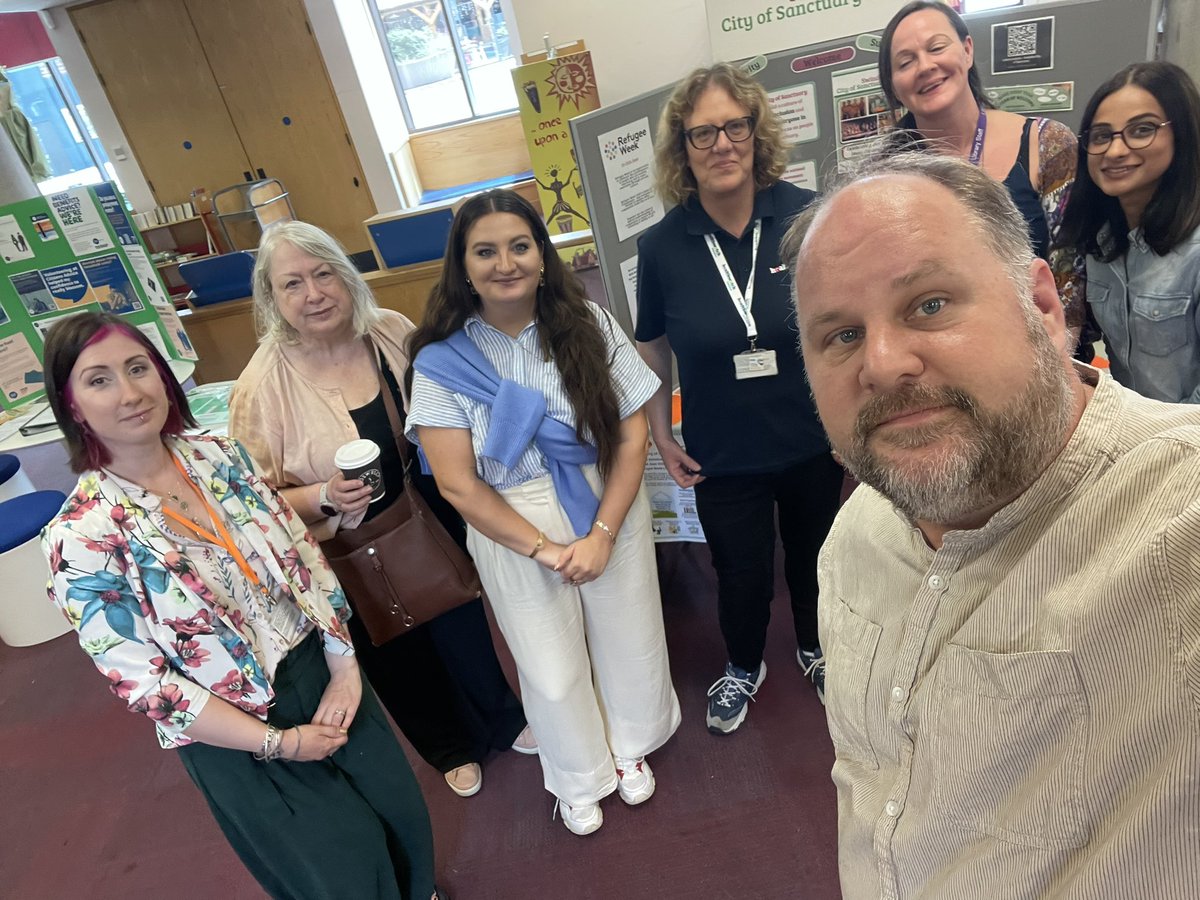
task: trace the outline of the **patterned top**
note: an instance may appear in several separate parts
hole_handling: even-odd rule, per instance
[[[1037,125],[1039,162],[1038,189],[1050,234],[1051,251],[1049,260],[1066,314],[1067,326],[1082,327],[1086,319],[1086,268],[1083,256],[1072,249],[1057,247],[1060,225],[1076,172],[1078,157],[1078,144],[1076,136],[1066,125],[1055,120],[1040,117],[1035,120]]]
[[[1085,900],[1101,897],[1148,897],[1190,900],[1200,896],[1200,792],[1195,788],[1200,759],[1200,410],[1150,401],[1102,376],[1075,431],[1062,453],[1025,492],[978,529],[949,532],[938,551],[877,491],[859,486],[838,516],[819,557],[821,643],[827,658],[826,697],[839,808],[839,867],[846,900],[922,897]],[[1080,367],[1089,382],[1099,373]]]
[[[109,682],[110,690],[133,710],[153,719],[162,748],[188,745],[186,729],[214,695],[264,720],[274,693],[270,682],[274,666],[314,625],[324,633],[326,651],[349,656],[353,652],[344,623],[350,614],[342,591],[317,545],[293,510],[257,473],[248,454],[235,440],[208,436],[169,439],[167,445],[231,527],[229,531],[274,594],[248,615],[250,589],[240,571],[214,558],[202,562],[192,558],[203,545],[181,540],[166,529],[158,498],[104,470],[85,473],[57,517],[43,529],[42,545],[52,571],[48,592],[79,634],[80,644]],[[214,589],[212,579],[224,571],[228,581]],[[258,624],[264,615],[273,626],[268,630]]]
[[[454,393],[414,370],[406,435],[417,444],[416,426],[470,429],[475,454],[477,475],[492,487],[501,490],[550,475],[543,454],[533,443],[529,444],[511,469],[482,454],[491,422],[491,408],[488,404]],[[466,333],[493,366],[500,377],[543,392],[547,401],[547,415],[572,427],[576,424],[574,410],[563,388],[555,360],[544,358],[535,322],[530,322],[515,339],[493,327],[479,317],[473,315],[465,324]],[[641,409],[659,387],[659,380],[640,358],[611,314],[589,302],[608,347],[610,375],[617,395],[620,417],[624,419]]]

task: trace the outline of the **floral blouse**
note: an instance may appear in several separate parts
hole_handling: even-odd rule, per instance
[[[42,531],[42,545],[52,570],[48,593],[77,631],[81,646],[109,681],[109,691],[155,722],[160,745],[169,749],[190,743],[185,730],[214,695],[265,721],[274,693],[268,676],[256,658],[251,632],[240,606],[226,604],[208,587],[196,565],[158,525],[142,499],[131,496],[129,484],[103,470],[85,473],[60,512]],[[168,439],[168,445],[238,530],[238,544],[249,544],[277,588],[280,602],[294,602],[305,618],[323,632],[327,652],[353,654],[345,624],[350,612],[339,584],[299,517],[259,475],[243,446],[229,438],[200,436]]]

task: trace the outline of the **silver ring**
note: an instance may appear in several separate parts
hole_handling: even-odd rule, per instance
[[[342,709],[336,709],[332,712],[336,715],[340,714],[341,716],[345,717],[346,713],[346,711]]]

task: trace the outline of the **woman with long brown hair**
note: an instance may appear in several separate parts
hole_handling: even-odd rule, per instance
[[[469,527],[468,545],[517,666],[526,714],[539,742],[546,787],[557,798],[563,821],[574,834],[588,834],[602,825],[599,800],[616,790],[628,805],[649,800],[656,783],[645,756],[665,743],[679,723],[679,707],[670,680],[647,498],[641,484],[649,431],[642,408],[659,385],[609,314],[586,300],[581,286],[557,257],[540,216],[519,195],[499,189],[478,195],[464,203],[452,225],[442,276],[431,296],[424,320],[409,340],[412,378],[408,423],[410,439],[419,442],[443,496],[459,510]]]

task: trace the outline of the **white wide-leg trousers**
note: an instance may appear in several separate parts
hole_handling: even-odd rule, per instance
[[[526,717],[538,739],[546,789],[572,807],[598,802],[617,788],[613,756],[640,757],[661,747],[680,724],[680,710],[670,677],[648,503],[643,486],[623,523],[607,568],[596,581],[576,587],[563,583],[560,575],[470,529],[467,541],[498,623],[516,661]],[[557,499],[549,476],[500,492],[506,502],[551,540],[566,544],[575,539],[567,517]],[[585,470],[596,489],[600,486],[591,468]]]

